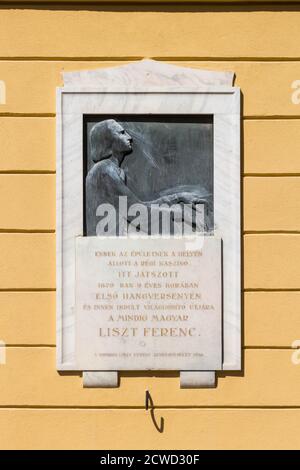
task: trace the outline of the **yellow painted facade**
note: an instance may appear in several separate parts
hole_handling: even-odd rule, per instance
[[[0,364],[0,449],[62,448],[185,449],[299,448],[300,364],[291,343],[300,338],[300,92],[300,3],[252,2],[244,3],[238,0],[231,4],[197,1],[193,3],[171,2],[167,4],[136,2],[82,4],[34,1],[31,5],[0,4],[0,81],[4,82],[6,91],[5,103],[0,104],[0,339],[7,343],[6,364]],[[83,389],[81,376],[56,372],[55,357],[55,87],[61,85],[61,71],[115,66],[145,57],[197,68],[234,71],[243,93],[243,221],[244,241],[243,264],[243,372],[219,376],[217,389],[207,390],[180,390],[178,373],[122,373],[120,389]],[[165,419],[164,433],[158,433],[144,407],[145,390],[150,390],[156,408],[155,415]]]

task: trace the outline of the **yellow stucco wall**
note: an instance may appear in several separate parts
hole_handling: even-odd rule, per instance
[[[0,337],[7,345],[6,365],[0,365],[0,448],[204,448],[300,448],[300,366],[292,363],[292,342],[300,337],[300,107],[292,85],[300,76],[300,4],[289,5],[244,3],[237,1],[235,5],[196,4],[141,5],[75,5],[35,4],[31,6],[0,5],[0,78],[6,85],[6,103],[0,106]],[[83,389],[80,375],[58,374],[55,368],[55,87],[61,84],[60,71],[118,65],[148,57],[191,67],[236,71],[236,83],[243,91],[243,120],[244,325],[244,372],[219,376],[217,388],[212,390],[180,390],[178,374],[122,373],[120,389]],[[144,407],[145,392],[148,388],[157,407],[156,416],[165,418],[164,433],[158,433]]]

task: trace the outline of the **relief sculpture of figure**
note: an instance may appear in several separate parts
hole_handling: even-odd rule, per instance
[[[89,171],[86,178],[86,233],[89,237],[97,235],[97,227],[98,219],[96,216],[97,207],[101,204],[110,204],[117,208],[120,196],[126,196],[128,207],[138,203],[142,204],[149,208],[154,204],[158,205],[191,204],[206,203],[201,194],[194,190],[180,190],[172,192],[169,194],[164,193],[158,198],[153,200],[143,201],[127,186],[125,173],[121,166],[125,156],[132,152],[132,138],[120,124],[113,119],[108,119],[95,124],[92,128],[89,135],[90,141],[91,157],[94,163],[92,167]]]

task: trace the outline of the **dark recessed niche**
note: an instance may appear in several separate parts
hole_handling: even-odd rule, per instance
[[[83,203],[84,211],[84,234],[87,235],[87,217],[92,217],[86,210],[87,197],[86,190],[86,177],[94,164],[91,155],[90,131],[95,124],[108,119],[115,119],[132,138],[132,152],[126,155],[120,166],[126,175],[126,185],[137,197],[143,201],[155,199],[164,192],[187,187],[196,189],[205,195],[208,205],[206,229],[213,230],[213,165],[213,115],[205,115],[190,116],[182,115],[84,115],[83,130],[83,173],[84,199]],[[100,181],[98,192],[99,201],[104,203],[111,202],[117,199],[108,198]]]

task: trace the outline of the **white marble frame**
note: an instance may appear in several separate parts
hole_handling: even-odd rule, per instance
[[[70,87],[57,89],[57,280],[57,370],[77,370],[75,359],[75,238],[83,234],[83,115],[88,114],[120,115],[127,114],[214,115],[214,209],[215,233],[223,239],[223,370],[241,370],[241,273],[240,182],[240,88],[227,86],[187,87],[173,87],[169,89],[156,87],[138,90],[115,86],[108,89]]]

